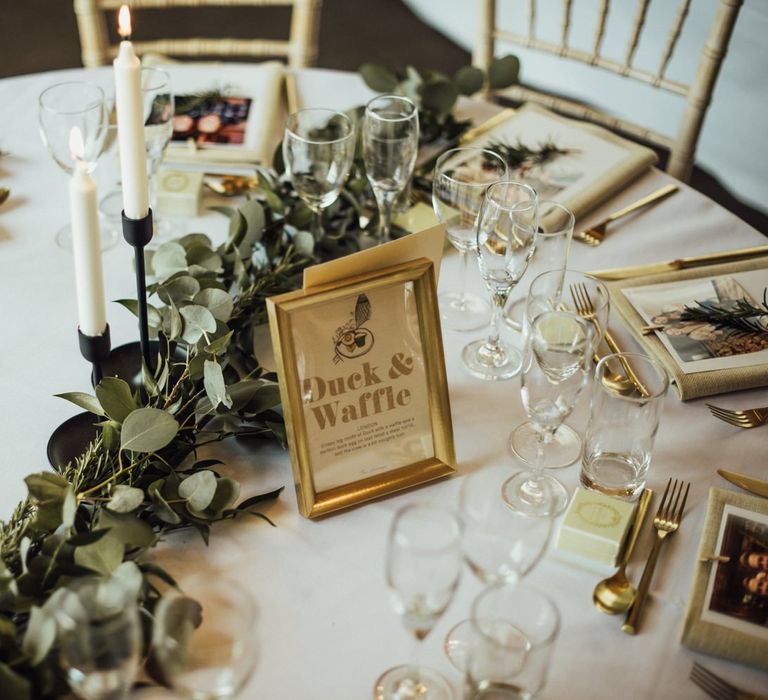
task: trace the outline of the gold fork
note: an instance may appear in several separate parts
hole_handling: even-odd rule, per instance
[[[570,291],[577,313],[582,317],[590,321],[595,327],[599,335],[602,330],[600,326],[595,313],[594,306],[588,291],[584,283],[577,283],[570,286]],[[619,360],[630,382],[634,385],[641,396],[646,397],[650,395],[648,391],[625,358],[620,354]],[[606,327],[603,337],[605,341],[612,353],[621,353],[621,349],[616,342]]]
[[[690,679],[710,696],[716,700],[768,700],[765,696],[750,693],[742,690],[721,678],[697,662],[695,662],[689,675]]]
[[[740,410],[736,410],[721,408],[710,404],[706,404],[713,416],[725,422],[740,428],[748,429],[756,427],[768,422],[768,407],[759,407]]]
[[[653,522],[657,535],[650,553],[638,587],[637,595],[630,609],[621,630],[628,634],[636,634],[639,624],[640,618],[649,590],[662,544],[665,538],[678,530],[689,492],[690,484],[679,480],[670,478]]]
[[[651,204],[659,201],[669,196],[677,191],[677,185],[673,184],[669,184],[631,204],[615,212],[595,226],[573,234],[573,238],[590,246],[598,246],[605,238],[607,225],[625,216]]]

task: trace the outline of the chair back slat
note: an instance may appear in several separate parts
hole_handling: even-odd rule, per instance
[[[528,0],[528,31],[509,31],[498,28],[496,24],[497,0],[478,0],[480,7],[480,37],[473,56],[474,65],[487,69],[495,53],[496,40],[527,47],[591,65],[652,86],[685,98],[686,106],[674,140],[628,121],[609,116],[597,110],[522,86],[515,86],[504,93],[514,99],[533,99],[560,112],[616,128],[632,136],[646,135],[652,144],[663,146],[672,145],[667,172],[685,181],[689,177],[702,124],[739,10],[745,0],[718,0],[718,7],[700,56],[695,79],[690,83],[667,78],[667,70],[676,49],[690,10],[691,0],[680,0],[669,29],[666,42],[661,51],[658,69],[646,70],[635,65],[635,59],[645,31],[651,0],[638,0],[627,39],[627,47],[622,60],[602,55],[603,42],[609,27],[610,0],[599,0],[594,37],[589,48],[574,47],[569,37],[576,4],[573,0],[564,0],[559,42],[537,38],[535,30],[536,9],[533,0]]]
[[[134,45],[138,53],[156,52],[173,56],[192,57],[270,57],[285,58],[291,67],[302,67],[314,64],[317,54],[317,37],[322,0],[130,0],[131,9],[166,9],[210,7],[256,7],[279,6],[291,7],[290,35],[288,40],[219,38],[173,38],[150,41],[142,41],[140,37],[134,37]],[[87,67],[103,65],[116,55],[117,47],[109,44],[109,33],[107,29],[107,14],[119,8],[126,0],[73,0],[81,41],[83,64]]]
[[[600,52],[605,33],[606,24],[610,8],[610,0],[601,0],[601,4],[598,13],[593,49],[591,57],[588,62],[593,65],[597,64],[601,58]]]
[[[633,61],[639,42],[640,36],[644,27],[648,8],[650,0],[638,0],[638,4],[628,43],[624,64],[624,75],[632,67]]]
[[[682,0],[679,6],[674,20],[671,27],[667,43],[663,51],[657,74],[657,85],[665,76],[667,67],[671,59],[675,49],[689,10],[691,0]]]

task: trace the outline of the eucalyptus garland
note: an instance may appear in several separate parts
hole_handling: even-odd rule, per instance
[[[149,322],[157,350],[152,370],[143,365],[138,387],[118,377],[104,377],[92,393],[71,392],[58,395],[92,414],[98,433],[79,456],[62,469],[31,474],[25,480],[29,494],[6,522],[0,521],[0,694],[4,700],[63,697],[69,692],[58,658],[56,611],[69,584],[80,577],[96,575],[119,580],[147,614],[141,617],[148,624],[166,586],[176,586],[172,575],[146,556],[168,532],[193,528],[207,543],[212,522],[250,515],[270,521],[256,509],[282,490],[241,499],[239,482],[220,473],[221,461],[200,456],[201,447],[228,439],[275,440],[285,445],[286,435],[275,374],[262,368],[253,354],[253,328],[265,321],[265,298],[299,287],[304,266],[359,250],[361,238],[377,225],[376,207],[358,154],[347,187],[323,215],[326,235],[318,241],[308,231],[312,215],[285,177],[278,149],[273,168],[256,171],[257,186],[239,209],[217,208],[231,220],[226,243],[216,247],[205,234],[193,233],[159,247],[146,263],[151,276]],[[451,80],[433,72],[420,73],[409,67],[403,91],[416,99],[428,140],[446,140],[462,132],[468,125],[454,121],[449,112],[459,92],[474,92],[487,83],[484,73],[466,67]],[[492,67],[490,85],[500,86],[517,78],[517,64],[508,57]],[[365,80],[392,76],[397,90],[399,78],[374,67],[363,67]],[[135,315],[138,302],[126,298],[118,302]],[[351,112],[358,120],[362,109]]]

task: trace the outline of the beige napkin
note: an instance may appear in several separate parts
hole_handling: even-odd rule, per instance
[[[688,606],[682,630],[681,643],[690,649],[762,668],[768,669],[768,639],[755,636],[708,621],[701,619],[711,567],[718,565],[710,561],[705,562],[697,561],[697,567],[690,593]],[[709,492],[708,509],[700,545],[698,558],[707,557],[718,554],[715,549],[725,504],[768,516],[768,499],[732,491],[713,488]],[[762,629],[756,625],[756,631]]]
[[[763,257],[742,261],[687,269],[605,283],[611,293],[611,302],[628,328],[649,354],[657,358],[665,366],[671,377],[680,399],[685,400],[722,393],[764,386],[768,385],[768,367],[764,364],[745,367],[685,374],[655,334],[644,336],[641,330],[646,323],[620,290],[625,287],[633,287],[691,279],[711,277],[724,274],[768,268],[768,258]],[[765,280],[768,285],[768,272]]]

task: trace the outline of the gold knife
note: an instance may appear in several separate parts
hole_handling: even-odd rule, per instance
[[[747,491],[762,497],[768,497],[768,482],[759,480],[749,476],[720,469],[716,471],[721,477],[741,488]]]
[[[768,245],[733,250],[699,256],[687,257],[674,260],[622,268],[596,271],[589,274],[603,280],[619,280],[714,264],[744,260],[757,257],[768,256]]]

